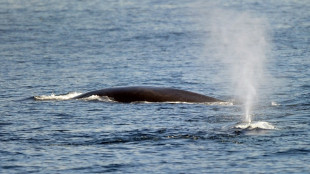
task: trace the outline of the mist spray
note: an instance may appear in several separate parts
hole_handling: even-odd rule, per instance
[[[265,63],[267,58],[266,54],[268,49],[266,22],[264,19],[255,17],[248,13],[223,10],[214,10],[211,20],[211,42],[216,45],[215,49],[216,53],[216,59],[224,65],[230,76],[235,95],[243,103],[244,117],[243,122],[251,123],[252,119],[252,111],[254,104],[258,99],[259,94],[258,90],[264,79]]]

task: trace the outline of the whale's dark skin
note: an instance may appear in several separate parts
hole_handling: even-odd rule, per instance
[[[148,102],[184,102],[195,103],[218,102],[224,102],[224,101],[211,97],[196,93],[178,89],[171,88],[153,87],[142,87],[139,86],[135,87],[128,87],[108,88],[104,89],[95,91],[88,92],[75,97],[75,99],[85,98],[94,95],[102,96],[106,96],[115,101],[124,103],[139,102],[145,101]]]

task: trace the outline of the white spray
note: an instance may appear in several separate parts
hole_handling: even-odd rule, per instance
[[[210,23],[211,24],[210,33],[211,38],[210,41],[214,46],[215,55],[216,60],[220,62],[228,74],[229,72],[229,78],[231,78],[232,86],[235,90],[234,92],[240,101],[241,100],[244,105],[244,122],[250,123],[252,120],[252,109],[254,105],[254,102],[258,100],[258,89],[264,79],[264,66],[266,59],[266,55],[268,48],[267,36],[266,27],[267,29],[266,21],[260,18],[257,18],[248,13],[245,13],[233,11],[214,10],[212,13]]]

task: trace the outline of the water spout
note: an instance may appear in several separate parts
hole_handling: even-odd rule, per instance
[[[216,9],[212,12],[211,19],[212,17],[211,24],[210,40],[215,46],[215,53],[216,60],[222,64],[225,68],[230,77],[232,85],[236,97],[243,102],[244,117],[243,122],[250,123],[253,119],[253,107],[258,100],[259,86],[263,83],[265,70],[264,66],[267,58],[267,53],[269,48],[267,36],[267,23],[265,19],[254,16],[250,13],[237,11]]]

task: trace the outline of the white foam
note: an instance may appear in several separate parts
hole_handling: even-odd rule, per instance
[[[84,93],[72,92],[71,92],[67,94],[56,95],[52,93],[51,95],[34,96],[34,99],[37,100],[68,100],[73,99],[78,96]],[[82,98],[79,100],[90,101],[96,101],[111,102],[115,102],[109,98],[105,96],[104,96],[93,95],[88,97]]]
[[[114,102],[114,100],[111,100],[109,97],[105,96],[91,95],[91,96],[83,98],[81,98],[82,100],[89,101],[97,101],[110,102]]]
[[[234,104],[231,102],[206,102],[203,104],[208,105],[218,105],[227,106],[231,106]]]
[[[280,106],[280,104],[279,104],[274,101],[272,101],[271,104],[271,106]]]
[[[270,130],[274,130],[275,128],[276,127],[271,124],[267,122],[261,121],[257,121],[259,122],[242,123],[240,123],[234,126],[234,128],[241,129],[246,129],[250,130],[257,129]]]
[[[77,96],[82,94],[83,93],[71,92],[70,93],[61,95],[56,95],[52,93],[51,95],[34,96],[35,99],[38,100],[67,100],[72,99]]]

